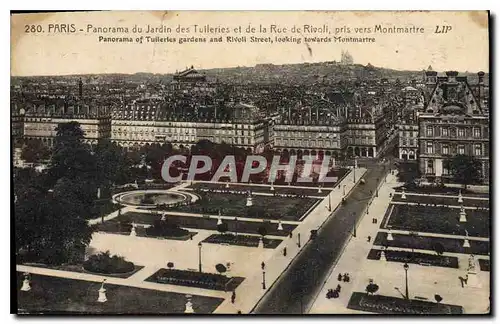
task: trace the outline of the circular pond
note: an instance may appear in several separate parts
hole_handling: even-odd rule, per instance
[[[159,205],[168,206],[183,202],[188,203],[193,201],[193,197],[187,193],[183,193],[176,191],[160,191],[149,190],[145,191],[134,191],[121,193],[114,196],[114,200],[118,203],[124,205],[129,206],[146,207],[153,208]]]

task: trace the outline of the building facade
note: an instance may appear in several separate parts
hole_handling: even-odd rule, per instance
[[[490,169],[489,160],[489,115],[481,104],[483,101],[475,95],[467,80],[467,77],[459,76],[456,71],[448,71],[445,76],[437,76],[432,73],[428,74],[433,78],[428,83],[435,81],[432,93],[424,110],[418,117],[419,133],[419,167],[421,175],[429,180],[436,181],[445,181],[450,178],[449,161],[457,154],[473,156],[481,162],[481,177],[484,182],[488,182]],[[479,73],[479,78],[485,74]]]

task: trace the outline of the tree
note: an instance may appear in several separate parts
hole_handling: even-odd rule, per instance
[[[43,144],[41,140],[31,140],[26,142],[26,145],[23,146],[21,154],[21,158],[25,161],[29,163],[39,163],[50,158],[51,153],[48,147]]]
[[[54,189],[53,194],[30,187],[19,194],[15,209],[16,249],[18,253],[25,251],[28,260],[54,264],[59,264],[71,261],[75,258],[83,257],[84,247],[89,244],[94,229],[88,225],[84,217],[86,210],[81,202],[73,197],[74,193]]]
[[[219,263],[219,265],[218,263],[215,267],[218,273],[219,272],[221,274],[225,273],[227,270],[227,269],[224,265]]]
[[[407,162],[402,162],[398,164],[398,178],[399,182],[402,182],[407,186],[415,183],[415,180],[420,176],[419,172],[418,165],[417,163]]]
[[[379,287],[377,284],[375,284],[371,279],[370,282],[367,286],[366,288],[366,292],[369,294],[374,294],[378,291]]]
[[[95,182],[97,170],[96,159],[91,153],[87,145],[83,144],[83,132],[80,127],[79,123],[76,122],[60,123],[56,129],[57,133],[55,139],[55,145],[49,169],[49,174],[51,183],[55,183],[59,178],[66,177],[74,181],[82,181],[88,183]],[[94,193],[97,187],[94,185]]]
[[[218,225],[217,226],[217,230],[222,234],[223,234],[228,231],[228,224],[224,222]]]
[[[454,180],[463,185],[466,190],[468,185],[472,183],[481,177],[481,170],[482,166],[479,160],[472,156],[463,155],[459,154],[452,158],[449,164],[450,168],[450,172],[453,176]]]
[[[99,141],[94,150],[98,173],[99,185],[106,187],[109,187],[113,184],[123,184],[129,182],[130,178],[129,169],[131,165],[131,162],[126,155],[118,145],[106,139],[104,139]]]
[[[442,255],[445,251],[445,248],[443,244],[439,242],[436,242],[433,246],[434,250],[438,255]]]
[[[435,297],[436,302],[439,304],[443,299],[439,294],[435,294],[434,299]]]

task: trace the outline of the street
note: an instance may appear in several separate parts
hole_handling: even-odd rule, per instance
[[[387,169],[384,165],[375,165],[364,175],[365,184],[359,184],[346,199],[346,203],[340,206],[334,214],[326,222],[317,235],[316,239],[309,241],[300,254],[276,282],[272,288],[253,309],[252,313],[263,314],[300,314],[305,312],[313,301],[327,277],[331,268],[339,257],[346,242],[352,234],[355,221],[360,218],[371,196],[371,192],[375,193],[379,181],[383,180]]]

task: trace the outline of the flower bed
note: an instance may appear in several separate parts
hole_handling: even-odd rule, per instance
[[[167,284],[185,286],[207,289],[227,291],[232,291],[238,287],[245,278],[239,277],[228,277],[224,275],[209,273],[189,271],[185,270],[167,269],[162,268],[145,280],[145,281]]]
[[[444,252],[462,253],[467,254],[487,255],[489,251],[489,242],[473,240],[470,240],[471,248],[464,248],[463,245],[464,240],[460,239],[433,237],[416,236],[412,235],[393,234],[394,241],[387,241],[386,238],[387,237],[386,233],[378,232],[374,241],[374,245],[386,246],[434,251],[435,243],[440,243],[444,248]]]
[[[426,194],[430,195],[432,194],[451,195],[458,196],[460,191],[464,196],[468,196],[483,197],[488,198],[490,194],[486,193],[480,193],[467,190],[462,189],[464,188],[445,187],[425,186],[421,186],[423,187],[408,188],[404,191],[408,192],[406,193],[410,192],[422,194]],[[395,189],[397,193],[402,191],[402,187],[401,187]]]
[[[369,295],[365,293],[353,292],[346,308],[374,313],[389,314],[422,315],[447,314],[451,315],[462,314],[464,309],[461,306],[430,302],[418,300],[407,300],[393,297],[378,295]]]
[[[115,255],[111,256],[108,250],[107,252],[94,255],[90,256],[88,260],[84,262],[83,266],[84,270],[95,273],[104,274],[115,274],[130,273],[134,271],[135,267],[133,263],[127,261],[123,258]]]
[[[481,272],[482,271],[490,271],[490,260],[484,259],[478,259],[479,264]]]
[[[446,197],[424,196],[413,195],[407,194],[406,199],[402,199],[401,195],[397,194],[393,196],[392,201],[398,202],[421,203],[419,204],[435,205],[458,206],[462,205],[466,207],[474,207],[482,209],[487,209],[491,206],[489,200],[471,199],[463,198],[463,203],[458,203],[458,197]]]
[[[385,254],[387,261],[394,262],[410,263],[422,265],[426,265],[443,267],[452,268],[458,268],[458,258],[454,257],[442,256],[429,254],[414,252],[399,251],[387,250]],[[367,257],[368,259],[373,260],[380,260],[382,250],[371,249]]]
[[[191,239],[191,237],[197,234],[196,232],[191,232],[182,228],[172,230],[161,234],[139,225],[140,226],[136,226],[136,237],[147,237],[151,238],[164,239],[181,240],[183,241]],[[125,235],[130,235],[132,227],[132,224],[124,224],[118,219],[107,220],[104,224],[98,224],[97,227],[98,231],[109,233]],[[147,224],[139,220],[134,222],[141,224]],[[152,220],[151,222],[146,225],[152,225]],[[149,216],[147,213],[143,215]]]
[[[184,228],[203,229],[217,231],[217,218],[196,217],[186,216],[166,215],[168,220],[175,223]],[[161,219],[161,216],[156,214],[132,212],[128,212],[115,219],[107,221],[103,224],[98,225],[98,230],[106,231],[113,227],[106,223],[118,223],[122,217],[129,217],[131,222],[142,224],[147,224],[152,225],[155,219]],[[228,232],[237,233],[247,233],[258,234],[259,227],[263,225],[264,222],[255,222],[223,219],[223,222],[228,224]],[[277,230],[277,224],[267,224],[267,235],[280,236],[288,236],[290,232],[296,228],[296,225],[282,224],[283,230]],[[137,227],[139,236],[141,227]],[[122,234],[130,234],[130,232],[126,232]],[[113,226],[117,228],[118,224]]]
[[[387,227],[394,229],[406,230],[418,232],[423,232],[447,234],[460,235],[465,235],[465,230],[468,230],[470,236],[489,237],[490,231],[489,211],[473,210],[465,210],[467,215],[467,222],[463,223],[459,222],[459,215],[460,209],[456,208],[401,205],[389,205],[389,210],[392,210]]]
[[[300,219],[316,204],[321,200],[310,198],[274,197],[272,196],[253,196],[253,206],[246,208],[247,194],[202,193],[201,194],[203,198],[190,205],[174,207],[171,210],[194,213],[209,214],[217,215],[220,210],[225,215],[254,218],[271,219],[279,219],[296,221]]]
[[[208,237],[203,241],[204,243],[223,244],[235,245],[242,246],[253,247],[257,247],[259,242],[259,237],[257,236],[240,235],[224,234],[213,234]],[[264,248],[268,248],[273,249],[277,247],[283,240],[263,238],[263,242]]]
[[[188,187],[194,190],[214,190],[237,191],[242,192],[243,194],[250,190],[251,192],[256,193],[260,193],[290,195],[299,195],[314,196],[325,197],[332,191],[329,189],[321,188],[321,193],[318,192],[318,188],[313,189],[297,188],[292,187],[294,186],[280,187],[274,187],[274,191],[270,191],[270,184],[267,186],[255,186],[239,184],[231,184],[228,189],[224,183],[211,183],[202,182],[198,183],[194,183]]]

